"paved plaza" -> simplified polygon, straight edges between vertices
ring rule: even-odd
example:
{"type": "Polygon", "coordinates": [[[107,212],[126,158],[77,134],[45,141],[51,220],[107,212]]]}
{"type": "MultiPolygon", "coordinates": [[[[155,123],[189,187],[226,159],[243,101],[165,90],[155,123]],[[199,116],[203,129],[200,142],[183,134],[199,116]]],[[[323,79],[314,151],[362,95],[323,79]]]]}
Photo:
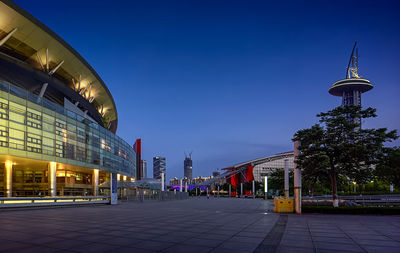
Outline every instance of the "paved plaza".
{"type": "Polygon", "coordinates": [[[400,216],[314,215],[282,215],[271,213],[272,201],[246,199],[206,198],[202,197],[178,201],[135,203],[123,203],[117,206],[103,205],[78,207],[16,210],[0,210],[1,230],[0,236],[0,252],[139,252],[191,252],[217,252],[221,253],[262,252],[400,252],[400,216]]]}

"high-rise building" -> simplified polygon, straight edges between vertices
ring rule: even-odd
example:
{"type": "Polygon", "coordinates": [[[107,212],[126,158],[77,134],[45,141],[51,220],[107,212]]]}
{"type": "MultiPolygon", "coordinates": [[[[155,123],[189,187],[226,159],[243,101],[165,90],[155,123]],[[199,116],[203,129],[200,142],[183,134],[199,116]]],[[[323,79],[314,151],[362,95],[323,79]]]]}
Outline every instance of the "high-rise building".
{"type": "Polygon", "coordinates": [[[191,154],[193,153],[189,153],[189,156],[186,156],[185,154],[184,167],[184,178],[186,178],[190,180],[192,179],[192,172],[193,166],[192,168],[192,163],[191,154]]]}
{"type": "Polygon", "coordinates": [[[1,0],[0,5],[0,180],[0,196],[14,197],[78,195],[98,195],[100,184],[114,180],[119,173],[125,179],[136,178],[136,154],[130,145],[115,134],[118,126],[118,114],[114,100],[106,84],[84,58],[57,34],[12,1],[1,0]]]}
{"type": "Polygon", "coordinates": [[[164,157],[155,156],[157,157],[153,157],[153,178],[156,179],[161,180],[161,174],[163,171],[164,175],[164,185],[167,185],[165,184],[166,180],[166,158],[164,157]]]}
{"type": "Polygon", "coordinates": [[[147,178],[147,162],[146,160],[142,160],[141,167],[142,165],[142,178],[147,178]]]}
{"type": "MultiPolygon", "coordinates": [[[[373,88],[373,84],[371,84],[369,80],[360,77],[358,73],[358,52],[357,43],[355,43],[351,55],[348,65],[346,73],[346,78],[336,82],[330,87],[329,92],[332,95],[342,97],[342,106],[347,106],[352,105],[361,106],[361,94],[370,90],[373,88]]],[[[362,122],[358,118],[359,124],[362,122]]]]}

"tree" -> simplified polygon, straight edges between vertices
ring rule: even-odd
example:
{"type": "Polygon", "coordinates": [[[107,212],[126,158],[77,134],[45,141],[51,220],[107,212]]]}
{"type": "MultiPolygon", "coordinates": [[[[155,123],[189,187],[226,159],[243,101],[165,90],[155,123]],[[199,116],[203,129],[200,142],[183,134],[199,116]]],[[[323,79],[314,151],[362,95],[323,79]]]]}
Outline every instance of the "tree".
{"type": "Polygon", "coordinates": [[[395,147],[393,148],[385,148],[382,153],[382,156],[379,163],[378,163],[376,167],[375,174],[377,178],[389,184],[394,184],[397,188],[400,187],[400,147],[395,147]]]}
{"type": "MultiPolygon", "coordinates": [[[[386,128],[372,129],[361,129],[360,123],[362,119],[376,117],[376,110],[372,108],[362,110],[360,106],[341,106],[324,113],[318,114],[320,124],[317,124],[308,129],[299,130],[295,135],[294,141],[300,141],[299,151],[302,153],[296,160],[302,170],[312,170],[312,166],[315,166],[315,170],[326,170],[329,176],[332,194],[333,206],[338,207],[337,183],[337,179],[339,175],[363,181],[368,180],[372,175],[372,169],[371,165],[376,164],[382,151],[384,142],[393,140],[397,138],[396,130],[388,132],[386,128]]],[[[309,174],[318,174],[318,172],[306,172],[309,174]]]]}

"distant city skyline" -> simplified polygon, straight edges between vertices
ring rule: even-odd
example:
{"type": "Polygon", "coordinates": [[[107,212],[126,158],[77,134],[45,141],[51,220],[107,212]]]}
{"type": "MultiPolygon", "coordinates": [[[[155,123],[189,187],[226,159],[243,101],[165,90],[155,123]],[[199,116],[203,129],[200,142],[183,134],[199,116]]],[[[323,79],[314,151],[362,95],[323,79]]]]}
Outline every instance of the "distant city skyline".
{"type": "MultiPolygon", "coordinates": [[[[145,1],[86,1],[79,2],[42,0],[41,4],[28,0],[14,1],[57,33],[84,57],[106,83],[114,97],[119,119],[117,134],[132,145],[138,137],[142,139],[142,159],[149,161],[156,155],[167,158],[167,180],[174,177],[183,177],[182,163],[184,150],[193,150],[193,177],[211,175],[213,171],[240,162],[292,150],[291,137],[297,130],[308,127],[317,122],[316,114],[334,108],[340,104],[340,98],[329,95],[327,91],[333,82],[343,79],[354,41],[358,41],[360,76],[369,79],[375,88],[363,96],[362,106],[377,108],[378,117],[362,122],[363,128],[380,127],[400,130],[399,108],[400,80],[398,73],[400,66],[400,41],[398,12],[400,5],[399,1],[290,1],[280,2],[258,1],[145,1]]],[[[399,140],[389,145],[400,145],[399,140]]]]}

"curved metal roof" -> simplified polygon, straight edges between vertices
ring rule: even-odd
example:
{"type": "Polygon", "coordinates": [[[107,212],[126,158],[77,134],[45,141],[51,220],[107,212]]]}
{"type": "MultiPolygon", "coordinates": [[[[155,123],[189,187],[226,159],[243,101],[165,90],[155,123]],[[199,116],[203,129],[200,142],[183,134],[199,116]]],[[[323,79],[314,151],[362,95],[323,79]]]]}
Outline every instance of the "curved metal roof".
{"type": "Polygon", "coordinates": [[[73,79],[77,84],[81,76],[81,86],[82,92],[88,96],[88,90],[84,88],[91,84],[91,97],[93,97],[92,103],[95,108],[103,108],[104,115],[103,118],[106,127],[110,122],[110,130],[115,133],[117,128],[118,117],[115,102],[110,92],[105,84],[93,68],[89,65],[85,59],[60,37],[46,26],[16,4],[9,0],[0,0],[0,40],[16,28],[17,29],[2,47],[6,47],[10,54],[21,60],[41,70],[45,57],[48,50],[49,69],[55,69],[57,65],[64,61],[53,75],[61,80],[72,89],[74,88],[73,79]]]}

